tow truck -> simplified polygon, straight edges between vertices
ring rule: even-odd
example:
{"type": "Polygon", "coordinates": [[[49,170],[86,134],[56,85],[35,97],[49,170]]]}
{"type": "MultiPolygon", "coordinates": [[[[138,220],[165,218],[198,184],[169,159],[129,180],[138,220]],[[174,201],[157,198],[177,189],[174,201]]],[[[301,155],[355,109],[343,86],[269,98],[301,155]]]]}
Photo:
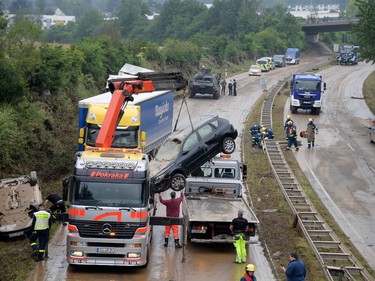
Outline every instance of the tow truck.
{"type": "Polygon", "coordinates": [[[238,215],[238,210],[242,210],[244,214],[244,218],[248,219],[248,231],[245,237],[246,244],[251,242],[250,237],[255,236],[257,227],[259,221],[254,212],[243,196],[243,180],[247,175],[247,167],[236,160],[220,157],[216,157],[202,166],[194,173],[186,179],[187,184],[185,190],[186,211],[188,224],[187,228],[188,238],[191,242],[198,243],[233,243],[233,238],[229,228],[232,221],[238,215]]]}
{"type": "Polygon", "coordinates": [[[160,73],[139,73],[127,77],[115,78],[110,80],[108,85],[112,96],[94,147],[76,153],[74,171],[73,175],[63,181],[63,197],[70,202],[68,218],[67,251],[67,262],[72,265],[146,266],[148,259],[148,252],[152,235],[152,226],[149,218],[155,214],[153,191],[150,184],[149,158],[139,148],[129,149],[115,148],[111,147],[114,137],[116,128],[124,112],[129,101],[133,101],[133,95],[142,93],[146,94],[158,90],[180,90],[187,86],[187,81],[180,72],[160,73]]]}

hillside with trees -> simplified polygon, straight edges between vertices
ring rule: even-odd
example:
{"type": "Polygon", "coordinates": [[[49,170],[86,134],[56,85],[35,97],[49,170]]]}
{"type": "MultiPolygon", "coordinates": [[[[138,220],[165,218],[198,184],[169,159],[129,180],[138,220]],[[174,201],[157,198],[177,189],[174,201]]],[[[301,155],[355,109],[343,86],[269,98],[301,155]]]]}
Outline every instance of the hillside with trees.
{"type": "Polygon", "coordinates": [[[35,5],[25,5],[31,1],[23,0],[5,1],[14,9],[19,8],[15,22],[9,25],[6,19],[0,18],[0,90],[0,143],[2,150],[0,157],[0,178],[15,174],[25,174],[32,170],[36,170],[43,181],[49,181],[58,179],[70,172],[77,141],[77,104],[79,100],[100,93],[109,74],[116,74],[125,62],[157,70],[178,69],[188,77],[200,66],[202,59],[208,58],[217,69],[222,68],[229,63],[240,64],[245,61],[253,60],[261,56],[284,52],[286,48],[291,46],[303,49],[305,39],[298,20],[294,17],[281,5],[265,8],[260,0],[232,0],[224,1],[214,0],[210,10],[198,0],[169,0],[159,7],[160,15],[151,21],[146,19],[145,14],[150,14],[157,3],[152,1],[147,2],[128,0],[117,0],[97,1],[105,11],[115,4],[117,9],[113,10],[113,20],[105,20],[98,9],[87,9],[87,1],[67,0],[58,1],[61,9],[68,14],[73,9],[75,13],[79,12],[76,22],[42,31],[40,22],[32,22],[21,15],[33,12],[44,13],[49,10],[53,12],[55,1],[34,1],[35,5]]]}

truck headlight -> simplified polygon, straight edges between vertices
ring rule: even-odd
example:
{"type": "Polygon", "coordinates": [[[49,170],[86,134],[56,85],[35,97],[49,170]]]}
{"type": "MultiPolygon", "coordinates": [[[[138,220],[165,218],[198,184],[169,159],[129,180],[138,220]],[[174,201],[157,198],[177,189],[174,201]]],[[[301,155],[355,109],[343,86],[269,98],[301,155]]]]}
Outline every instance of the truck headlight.
{"type": "Polygon", "coordinates": [[[129,252],[127,255],[128,258],[140,258],[141,257],[141,253],[129,252]]]}
{"type": "Polygon", "coordinates": [[[83,257],[84,256],[84,252],[82,251],[70,251],[70,256],[79,257],[83,257]]]}

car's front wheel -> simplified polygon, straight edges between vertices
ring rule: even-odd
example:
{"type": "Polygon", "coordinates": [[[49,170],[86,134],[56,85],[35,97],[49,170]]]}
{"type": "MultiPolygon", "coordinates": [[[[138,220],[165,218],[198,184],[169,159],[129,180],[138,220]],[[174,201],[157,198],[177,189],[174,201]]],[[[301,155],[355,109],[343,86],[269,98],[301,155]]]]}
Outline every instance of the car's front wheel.
{"type": "Polygon", "coordinates": [[[177,173],[177,174],[172,175],[170,182],[171,184],[171,188],[175,191],[179,191],[186,187],[186,179],[184,175],[182,174],[177,173]]]}
{"type": "Polygon", "coordinates": [[[236,145],[234,139],[230,137],[226,137],[223,139],[222,146],[222,152],[225,154],[231,154],[235,151],[236,145]]]}

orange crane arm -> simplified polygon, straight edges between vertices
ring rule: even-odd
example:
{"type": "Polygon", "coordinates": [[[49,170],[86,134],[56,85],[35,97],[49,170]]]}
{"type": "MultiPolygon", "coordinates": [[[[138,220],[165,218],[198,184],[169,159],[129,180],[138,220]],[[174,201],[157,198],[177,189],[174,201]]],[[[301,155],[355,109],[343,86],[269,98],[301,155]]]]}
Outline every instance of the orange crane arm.
{"type": "Polygon", "coordinates": [[[122,116],[128,102],[135,100],[131,95],[141,93],[152,92],[158,90],[170,90],[174,89],[179,90],[185,88],[187,85],[187,80],[183,78],[181,73],[138,73],[139,80],[136,79],[130,80],[126,78],[118,78],[112,79],[109,83],[109,88],[112,93],[112,97],[106,114],[101,128],[98,135],[95,146],[103,148],[107,148],[111,147],[113,141],[116,128],[122,116]]]}

